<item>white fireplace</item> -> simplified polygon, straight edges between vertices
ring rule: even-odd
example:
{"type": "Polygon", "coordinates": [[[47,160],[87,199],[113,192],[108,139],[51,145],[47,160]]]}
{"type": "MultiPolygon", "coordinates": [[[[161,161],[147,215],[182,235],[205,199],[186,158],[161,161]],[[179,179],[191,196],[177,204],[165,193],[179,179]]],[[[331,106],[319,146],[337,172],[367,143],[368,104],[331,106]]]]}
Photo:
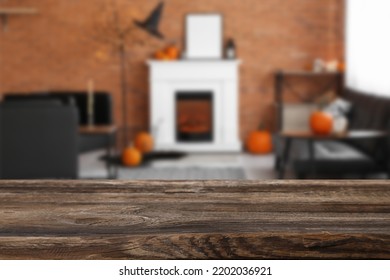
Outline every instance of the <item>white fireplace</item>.
{"type": "Polygon", "coordinates": [[[216,152],[234,152],[242,150],[239,138],[238,91],[239,80],[238,69],[240,62],[236,60],[196,61],[149,61],[150,73],[150,87],[151,91],[150,102],[150,126],[155,142],[155,151],[216,152]]]}

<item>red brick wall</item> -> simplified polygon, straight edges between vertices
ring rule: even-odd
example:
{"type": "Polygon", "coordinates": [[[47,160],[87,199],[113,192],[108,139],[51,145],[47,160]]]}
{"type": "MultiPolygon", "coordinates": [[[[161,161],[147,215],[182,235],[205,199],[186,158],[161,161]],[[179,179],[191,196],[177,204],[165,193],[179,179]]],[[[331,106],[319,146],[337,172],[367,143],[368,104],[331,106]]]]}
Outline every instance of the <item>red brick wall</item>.
{"type": "MultiPolygon", "coordinates": [[[[187,12],[219,12],[224,15],[225,25],[225,37],[234,37],[238,49],[239,57],[243,62],[241,69],[240,106],[240,129],[242,138],[259,125],[261,119],[266,119],[271,126],[274,121],[272,110],[274,98],[273,91],[273,72],[278,69],[303,69],[318,57],[326,59],[343,59],[343,0],[176,0],[165,0],[166,5],[161,29],[169,40],[176,40],[181,47],[183,38],[183,18],[187,12]]],[[[98,89],[112,91],[115,103],[115,121],[121,123],[121,101],[118,58],[95,39],[97,26],[110,13],[106,6],[113,1],[120,7],[120,14],[130,21],[134,11],[137,18],[144,18],[153,7],[157,4],[159,0],[18,0],[0,0],[0,7],[13,6],[38,8],[38,14],[29,16],[10,16],[7,32],[0,31],[0,92],[20,92],[59,89],[79,90],[85,89],[89,78],[93,78],[98,89]],[[95,54],[103,52],[107,54],[102,57],[95,54]]],[[[163,44],[147,37],[143,47],[128,43],[130,72],[128,78],[130,89],[128,118],[133,130],[148,129],[148,91],[146,59],[163,44]]]]}

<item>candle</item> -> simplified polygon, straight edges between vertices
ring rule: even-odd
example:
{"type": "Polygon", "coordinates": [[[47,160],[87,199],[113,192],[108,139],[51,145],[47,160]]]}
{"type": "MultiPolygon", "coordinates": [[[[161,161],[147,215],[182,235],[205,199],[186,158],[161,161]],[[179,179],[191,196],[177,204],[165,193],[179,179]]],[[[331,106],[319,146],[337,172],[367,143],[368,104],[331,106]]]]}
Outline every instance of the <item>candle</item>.
{"type": "Polygon", "coordinates": [[[88,124],[92,126],[94,121],[94,83],[93,79],[89,79],[88,84],[88,93],[87,106],[88,124]]]}

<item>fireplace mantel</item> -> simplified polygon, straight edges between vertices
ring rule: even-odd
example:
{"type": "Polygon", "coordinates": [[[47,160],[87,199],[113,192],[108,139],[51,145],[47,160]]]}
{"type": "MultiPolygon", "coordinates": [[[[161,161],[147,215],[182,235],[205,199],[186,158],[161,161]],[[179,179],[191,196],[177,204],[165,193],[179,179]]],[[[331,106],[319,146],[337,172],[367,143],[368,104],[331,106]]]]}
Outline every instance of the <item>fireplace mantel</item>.
{"type": "Polygon", "coordinates": [[[150,68],[150,110],[151,114],[150,119],[150,125],[155,141],[155,150],[160,151],[212,152],[236,152],[241,150],[241,144],[239,138],[239,116],[238,112],[239,104],[238,100],[239,76],[239,66],[241,62],[238,60],[182,60],[180,61],[149,61],[148,64],[150,68]],[[201,92],[208,91],[213,93],[213,140],[206,142],[181,142],[176,139],[176,108],[175,103],[177,93],[187,91],[192,93],[197,91],[201,92]]]}
{"type": "Polygon", "coordinates": [[[237,70],[242,61],[236,60],[189,60],[167,61],[161,61],[153,60],[148,62],[151,70],[150,76],[151,80],[180,80],[184,79],[191,80],[200,80],[198,79],[207,80],[238,80],[238,75],[237,70]]]}

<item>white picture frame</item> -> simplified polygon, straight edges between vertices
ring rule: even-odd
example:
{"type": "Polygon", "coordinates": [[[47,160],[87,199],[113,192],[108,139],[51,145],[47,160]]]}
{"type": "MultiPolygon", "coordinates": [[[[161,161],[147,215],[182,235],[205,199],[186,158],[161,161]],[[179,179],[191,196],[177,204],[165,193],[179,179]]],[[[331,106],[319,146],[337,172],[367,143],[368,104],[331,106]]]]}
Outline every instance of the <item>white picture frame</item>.
{"type": "Polygon", "coordinates": [[[188,14],[186,17],[186,39],[185,43],[186,47],[186,59],[222,59],[223,55],[223,18],[221,14],[208,13],[210,14],[188,14]]]}

